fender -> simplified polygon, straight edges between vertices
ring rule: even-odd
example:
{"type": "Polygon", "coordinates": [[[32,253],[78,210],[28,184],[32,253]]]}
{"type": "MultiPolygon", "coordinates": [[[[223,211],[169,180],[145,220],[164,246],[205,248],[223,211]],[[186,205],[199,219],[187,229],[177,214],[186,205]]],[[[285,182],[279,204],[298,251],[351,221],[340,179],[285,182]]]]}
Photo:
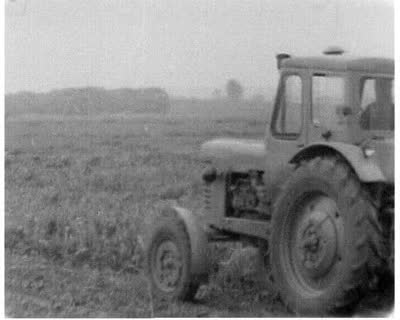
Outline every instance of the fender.
{"type": "Polygon", "coordinates": [[[190,211],[184,208],[176,206],[172,206],[171,209],[175,211],[179,218],[184,222],[187,232],[189,236],[191,248],[191,269],[192,275],[204,275],[208,273],[210,266],[210,255],[209,250],[208,239],[207,234],[202,226],[194,214],[190,211]]]}
{"type": "Polygon", "coordinates": [[[342,156],[349,164],[351,166],[362,182],[386,182],[387,180],[384,175],[374,156],[366,158],[361,148],[357,146],[338,142],[328,142],[322,143],[320,142],[311,144],[301,150],[291,159],[289,163],[297,163],[304,159],[317,156],[323,154],[334,152],[342,156]]]}

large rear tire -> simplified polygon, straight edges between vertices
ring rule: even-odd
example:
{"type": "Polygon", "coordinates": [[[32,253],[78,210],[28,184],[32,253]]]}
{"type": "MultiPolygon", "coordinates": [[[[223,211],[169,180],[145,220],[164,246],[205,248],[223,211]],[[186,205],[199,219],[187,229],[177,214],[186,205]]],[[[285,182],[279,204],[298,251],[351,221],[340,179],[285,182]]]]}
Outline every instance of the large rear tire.
{"type": "Polygon", "coordinates": [[[350,312],[367,290],[373,280],[372,271],[379,266],[382,237],[380,226],[377,219],[377,211],[356,176],[346,163],[337,158],[315,158],[298,166],[283,188],[275,207],[272,220],[271,259],[273,278],[283,300],[291,310],[303,315],[318,316],[341,312],[350,312]]]}

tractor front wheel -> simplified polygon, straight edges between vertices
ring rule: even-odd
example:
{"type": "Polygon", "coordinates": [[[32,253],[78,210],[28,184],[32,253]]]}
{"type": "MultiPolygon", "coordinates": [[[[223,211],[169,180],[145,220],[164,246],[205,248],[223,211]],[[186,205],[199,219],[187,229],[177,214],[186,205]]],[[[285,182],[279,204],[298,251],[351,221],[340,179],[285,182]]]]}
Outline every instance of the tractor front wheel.
{"type": "Polygon", "coordinates": [[[162,211],[156,219],[146,250],[146,266],[148,277],[151,287],[153,297],[162,300],[190,300],[194,298],[200,283],[199,278],[192,274],[192,256],[190,238],[185,224],[179,216],[173,209],[170,208],[162,211]]]}

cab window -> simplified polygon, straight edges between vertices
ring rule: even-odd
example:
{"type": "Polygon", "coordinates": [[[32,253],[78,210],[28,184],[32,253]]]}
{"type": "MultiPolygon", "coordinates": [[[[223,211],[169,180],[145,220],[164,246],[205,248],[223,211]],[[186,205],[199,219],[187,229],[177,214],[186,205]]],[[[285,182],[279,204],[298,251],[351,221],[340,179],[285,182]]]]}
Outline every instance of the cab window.
{"type": "Polygon", "coordinates": [[[338,76],[318,75],[314,75],[312,79],[312,120],[314,125],[329,129],[340,129],[344,122],[342,109],[346,106],[345,95],[345,82],[344,78],[338,76]]]}
{"type": "Polygon", "coordinates": [[[275,109],[272,127],[273,134],[285,138],[292,139],[297,137],[301,133],[302,123],[302,81],[299,75],[288,75],[282,80],[280,93],[275,109]]]}
{"type": "Polygon", "coordinates": [[[361,80],[361,106],[360,127],[364,130],[394,130],[394,110],[393,87],[393,80],[386,78],[365,78],[361,80]]]}

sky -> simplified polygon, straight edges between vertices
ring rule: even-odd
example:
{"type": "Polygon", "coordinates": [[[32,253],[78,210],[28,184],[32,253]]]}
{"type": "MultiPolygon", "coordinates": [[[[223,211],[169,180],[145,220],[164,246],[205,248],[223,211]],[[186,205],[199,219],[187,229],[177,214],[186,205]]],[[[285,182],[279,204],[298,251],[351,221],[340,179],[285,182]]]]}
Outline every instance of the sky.
{"type": "Polygon", "coordinates": [[[223,90],[228,79],[235,78],[244,86],[247,95],[261,93],[269,97],[273,95],[278,77],[275,55],[280,52],[287,52],[294,55],[319,55],[328,46],[339,45],[352,55],[394,57],[394,15],[393,2],[388,0],[165,0],[9,0],[6,5],[5,34],[5,93],[20,91],[48,91],[56,88],[94,86],[109,88],[158,86],[166,89],[170,94],[190,96],[207,97],[217,88],[223,90]]]}

